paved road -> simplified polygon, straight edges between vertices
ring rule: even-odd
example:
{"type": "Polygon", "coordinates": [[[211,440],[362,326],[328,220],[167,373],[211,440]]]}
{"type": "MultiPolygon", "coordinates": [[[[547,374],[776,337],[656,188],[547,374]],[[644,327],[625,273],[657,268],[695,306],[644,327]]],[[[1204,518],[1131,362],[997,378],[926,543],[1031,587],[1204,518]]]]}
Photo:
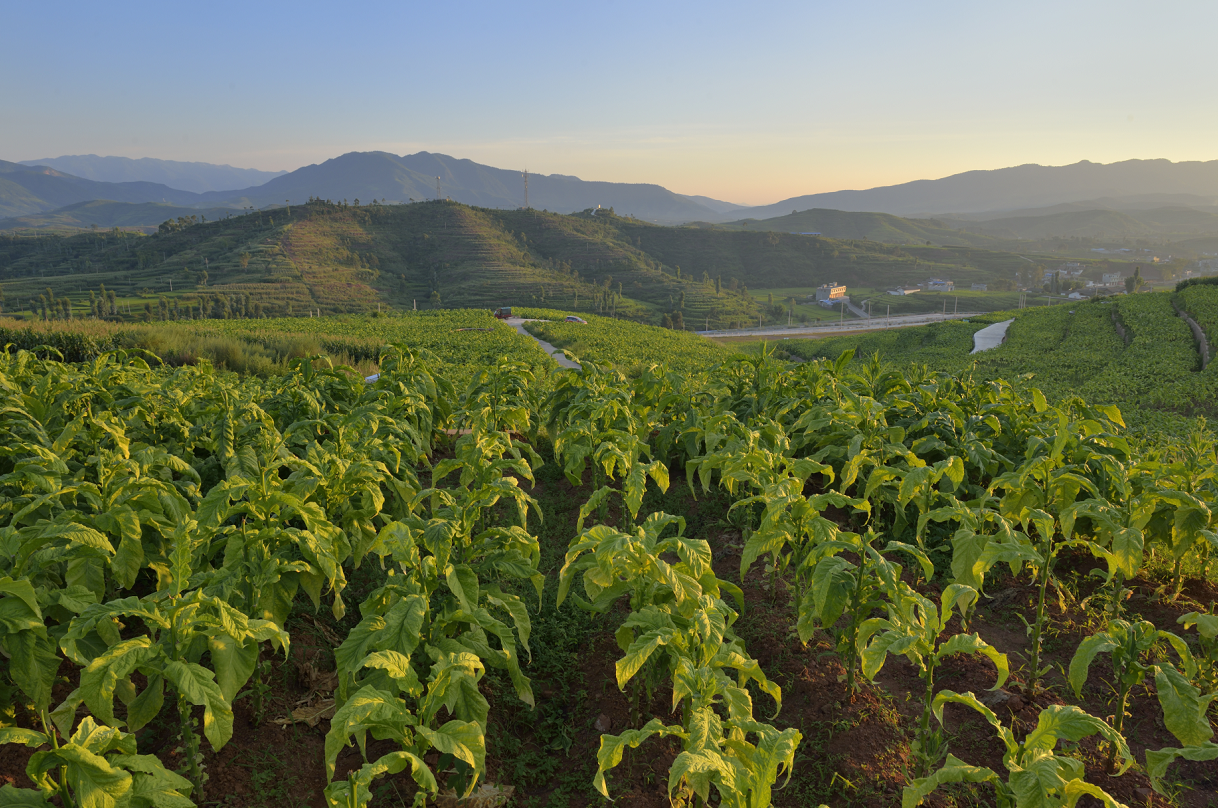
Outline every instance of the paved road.
{"type": "Polygon", "coordinates": [[[562,351],[551,344],[534,336],[524,329],[523,324],[532,320],[524,318],[509,318],[505,320],[506,324],[513,327],[521,334],[533,340],[550,356],[558,363],[560,367],[578,370],[582,369],[580,364],[568,359],[562,351]]]}
{"type": "Polygon", "coordinates": [[[846,304],[851,312],[861,319],[870,319],[870,315],[861,308],[853,303],[848,301],[846,304]]]}
{"type": "Polygon", "coordinates": [[[1003,343],[1007,329],[1014,319],[1010,319],[986,327],[974,333],[974,349],[969,353],[974,354],[995,348],[1003,343]]]}
{"type": "Polygon", "coordinates": [[[845,332],[879,330],[931,323],[955,319],[963,319],[980,314],[980,312],[969,312],[951,315],[933,314],[903,315],[887,318],[877,315],[868,320],[852,320],[824,325],[785,327],[775,327],[695,332],[705,336],[735,337],[740,336],[783,336],[788,337],[814,335],[826,335],[845,332]]]}

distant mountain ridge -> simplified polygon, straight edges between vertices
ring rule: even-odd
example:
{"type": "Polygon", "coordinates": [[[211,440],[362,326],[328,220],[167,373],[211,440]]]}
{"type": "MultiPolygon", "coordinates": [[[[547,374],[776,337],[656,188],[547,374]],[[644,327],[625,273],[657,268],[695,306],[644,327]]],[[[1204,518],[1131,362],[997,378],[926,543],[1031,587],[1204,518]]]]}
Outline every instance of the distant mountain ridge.
{"type": "Polygon", "coordinates": [[[200,198],[198,194],[174,189],[164,185],[146,182],[107,183],[84,179],[47,167],[32,167],[0,160],[0,217],[10,217],[49,211],[77,203],[102,199],[132,203],[155,202],[183,205],[196,205],[200,198]]]}
{"type": "Polygon", "coordinates": [[[794,197],[771,205],[752,208],[747,211],[752,218],[764,219],[802,210],[826,208],[847,211],[888,213],[900,216],[924,217],[1036,208],[1105,197],[1114,198],[1151,194],[1191,194],[1211,202],[1218,199],[1218,161],[1174,163],[1163,158],[1102,164],[1085,161],[1065,166],[1044,166],[1032,164],[994,170],[970,171],[935,180],[922,180],[865,190],[847,190],[794,197]]]}
{"type": "MultiPolygon", "coordinates": [[[[352,152],[275,177],[264,183],[235,190],[219,190],[197,193],[175,189],[164,184],[143,182],[106,183],[75,176],[48,166],[36,166],[0,161],[0,218],[49,212],[79,202],[109,200],[133,203],[151,202],[199,207],[263,208],[271,205],[300,204],[312,197],[336,200],[404,202],[436,199],[438,195],[479,207],[514,209],[525,205],[523,172],[492,167],[440,154],[425,152],[400,157],[386,152],[352,152]]],[[[528,206],[567,214],[600,206],[647,221],[672,224],[700,220],[721,220],[724,214],[692,199],[653,184],[588,181],[565,175],[529,174],[528,206]]]]}
{"type": "MultiPolygon", "coordinates": [[[[212,193],[203,195],[202,200],[210,203],[225,202],[262,207],[290,200],[298,205],[312,196],[342,200],[406,202],[437,199],[437,187],[441,197],[480,207],[512,209],[525,206],[523,172],[497,168],[441,154],[424,152],[400,157],[386,152],[351,152],[292,172],[236,194],[212,193]]],[[[720,218],[719,212],[658,185],[587,181],[564,175],[528,174],[528,201],[530,207],[568,214],[594,207],[614,208],[617,213],[651,221],[671,223],[720,218]]]]}
{"type": "Polygon", "coordinates": [[[243,189],[262,184],[287,172],[240,168],[203,162],[187,162],[145,158],[89,155],[68,155],[52,158],[18,161],[24,166],[46,166],[80,178],[102,182],[150,182],[162,184],[174,189],[197,193],[243,189]]]}
{"type": "MultiPolygon", "coordinates": [[[[1166,160],[1132,160],[1106,165],[1085,161],[1067,166],[1027,165],[989,171],[973,171],[942,178],[871,189],[806,195],[759,207],[744,207],[705,197],[682,195],[655,184],[588,181],[562,174],[528,174],[528,207],[567,214],[600,206],[645,221],[664,224],[717,223],[785,217],[794,211],[827,210],[961,221],[1044,215],[1089,209],[1126,211],[1170,206],[1206,209],[1218,203],[1218,161],[1173,163],[1166,160]]],[[[257,208],[302,203],[313,197],[353,203],[423,201],[442,197],[479,207],[509,209],[525,207],[525,181],[521,171],[497,168],[437,153],[423,152],[401,156],[383,152],[352,152],[236,190],[221,189],[195,193],[152,182],[102,182],[53,168],[0,161],[0,219],[46,213],[83,202],[106,200],[136,204],[151,203],[200,208],[257,208]]],[[[892,223],[867,224],[896,236],[892,223]]],[[[803,226],[792,220],[790,230],[803,226]]]]}

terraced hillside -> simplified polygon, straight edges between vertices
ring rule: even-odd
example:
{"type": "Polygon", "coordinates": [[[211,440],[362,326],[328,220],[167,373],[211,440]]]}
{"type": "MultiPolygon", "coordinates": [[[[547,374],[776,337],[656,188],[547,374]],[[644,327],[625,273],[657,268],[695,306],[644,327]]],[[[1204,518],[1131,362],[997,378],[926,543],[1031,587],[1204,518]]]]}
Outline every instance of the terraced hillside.
{"type": "Polygon", "coordinates": [[[302,316],[306,314],[366,313],[382,309],[524,306],[553,307],[677,326],[730,327],[754,321],[765,305],[751,297],[748,288],[811,287],[834,280],[855,289],[881,289],[943,275],[959,283],[1010,281],[1028,259],[970,247],[914,247],[771,233],[663,227],[597,210],[564,216],[535,210],[493,210],[440,201],[401,205],[313,202],[213,220],[179,216],[148,237],[115,229],[64,235],[31,230],[0,234],[0,303],[10,312],[46,311],[39,298],[71,301],[73,316],[97,312],[89,294],[116,293],[104,315],[128,320],[208,316],[302,316]]]}
{"type": "Polygon", "coordinates": [[[146,302],[158,307],[160,297],[211,313],[215,299],[241,300],[228,308],[291,316],[374,311],[379,307],[409,309],[544,304],[656,322],[671,311],[724,324],[750,321],[756,306],[742,288],[737,293],[686,277],[630,244],[614,227],[598,219],[527,211],[494,211],[445,202],[395,206],[316,203],[212,221],[174,220],[150,237],[114,230],[64,236],[42,233],[0,236],[0,279],[9,311],[42,310],[37,297],[71,299],[76,316],[92,310],[83,304],[91,292],[117,291],[118,316],[139,318],[146,302]]]}

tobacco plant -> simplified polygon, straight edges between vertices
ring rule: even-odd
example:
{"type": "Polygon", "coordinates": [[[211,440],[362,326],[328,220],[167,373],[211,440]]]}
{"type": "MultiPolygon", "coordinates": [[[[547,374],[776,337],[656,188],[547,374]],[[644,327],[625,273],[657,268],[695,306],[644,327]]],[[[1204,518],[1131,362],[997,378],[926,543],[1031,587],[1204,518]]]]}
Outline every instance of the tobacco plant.
{"type": "Polygon", "coordinates": [[[860,626],[857,643],[861,651],[862,673],[873,681],[889,655],[902,654],[918,669],[923,683],[923,711],[913,746],[920,770],[925,775],[947,750],[940,731],[931,727],[936,668],[946,657],[957,654],[981,654],[994,662],[998,676],[994,689],[1000,688],[1009,676],[1008,658],[976,634],[956,634],[942,639],[954,609],[977,598],[976,590],[961,584],[951,584],[942,592],[939,607],[896,578],[890,578],[885,573],[888,617],[871,617],[860,626]]]}
{"type": "MultiPolygon", "coordinates": [[[[670,801],[687,800],[690,805],[707,806],[712,785],[722,805],[757,808],[769,806],[772,786],[783,770],[790,775],[801,734],[793,728],[781,731],[753,719],[749,682],[771,696],[781,709],[781,688],[769,681],[731,628],[738,615],[718,595],[724,585],[713,573],[709,545],[682,537],[684,521],[664,514],[652,514],[632,537],[599,525],[588,530],[572,546],[560,576],[559,603],[565,596],[575,572],[582,572],[584,587],[591,601],[580,601],[588,608],[603,611],[628,592],[632,612],[617,631],[617,640],[624,653],[615,666],[618,686],[624,690],[645,667],[671,681],[673,712],[681,711],[681,725],[669,726],[654,718],[640,729],[602,737],[594,786],[608,798],[604,774],[620,762],[624,749],[655,735],[677,737],[683,748],[670,769],[668,792],[670,801]],[[678,535],[660,540],[661,532],[674,523],[678,535]],[[668,552],[681,559],[672,566],[661,557],[668,552]]],[[[637,719],[638,688],[631,689],[637,719]]],[[[648,679],[648,697],[659,675],[648,679]]]]}
{"type": "Polygon", "coordinates": [[[52,808],[51,797],[67,808],[100,808],[104,806],[157,806],[161,808],[191,808],[195,804],[189,799],[192,789],[191,781],[166,769],[156,756],[138,754],[134,735],[109,726],[99,725],[90,715],[83,718],[70,737],[63,742],[43,711],[43,731],[0,726],[0,743],[22,744],[38,750],[29,758],[25,773],[38,787],[37,791],[6,785],[0,788],[0,805],[30,808],[52,808]]]}
{"type": "Polygon", "coordinates": [[[944,705],[955,702],[972,708],[992,726],[1005,747],[1002,761],[1006,771],[1005,777],[990,768],[970,765],[953,755],[948,755],[945,764],[933,773],[913,781],[902,792],[902,808],[915,808],[940,786],[949,783],[991,783],[995,789],[999,808],[1072,808],[1084,794],[1095,798],[1108,808],[1121,808],[1121,803],[1097,785],[1086,782],[1083,761],[1073,757],[1054,753],[1061,741],[1076,743],[1083,738],[1098,734],[1105,738],[1122,761],[1122,771],[1134,763],[1123,737],[1106,723],[1074,706],[1054,705],[1041,711],[1035,728],[1019,742],[1012,729],[1001,723],[997,716],[971,693],[960,694],[944,690],[933,701],[933,715],[942,725],[944,705]]]}
{"type": "MultiPolygon", "coordinates": [[[[1208,706],[1218,693],[1203,695],[1189,680],[1196,677],[1197,666],[1184,640],[1169,632],[1159,630],[1149,621],[1129,622],[1122,620],[1112,620],[1107,630],[1088,637],[1078,647],[1070,663],[1068,681],[1078,697],[1086,681],[1092,660],[1100,653],[1110,653],[1116,698],[1112,702],[1114,730],[1119,734],[1123,731],[1130,693],[1149,674],[1153,674],[1165,726],[1183,745],[1193,746],[1205,743],[1214,734],[1207,715],[1208,706]],[[1165,644],[1173,648],[1179,656],[1183,672],[1163,655],[1165,644]],[[1143,661],[1145,657],[1154,657],[1153,661],[1143,661]]],[[[1114,772],[1117,750],[1115,745],[1109,753],[1108,770],[1114,772]]]]}
{"type": "Polygon", "coordinates": [[[133,732],[143,727],[159,714],[164,704],[167,684],[176,694],[176,704],[188,771],[196,793],[201,793],[204,781],[191,706],[204,707],[203,732],[214,749],[221,749],[233,735],[232,701],[255,670],[261,642],[274,641],[287,653],[288,635],[270,620],[250,618],[221,599],[196,589],[188,590],[192,566],[193,522],[179,528],[171,558],[172,564],[165,577],[168,587],[143,598],[130,597],[87,607],[72,623],[59,644],[67,657],[82,667],[79,685],[52,714],[61,734],[68,734],[77,707],[83,703],[97,719],[110,726],[119,724],[113,710],[116,696],[127,705],[125,724],[133,732]],[[138,618],[149,633],[123,639],[119,630],[121,618],[138,618]],[[146,686],[138,692],[130,677],[136,671],[146,676],[146,686]],[[206,652],[212,669],[199,664],[206,652]]]}
{"type": "Polygon", "coordinates": [[[858,687],[856,677],[861,655],[860,630],[876,611],[886,606],[888,593],[895,590],[902,571],[901,567],[883,556],[886,552],[903,551],[913,556],[928,578],[934,572],[931,562],[919,548],[893,541],[881,552],[873,546],[877,536],[869,530],[864,536],[842,532],[837,540],[825,541],[816,545],[806,565],[811,571],[810,579],[797,604],[798,614],[797,630],[802,643],[808,643],[816,626],[833,636],[836,652],[846,671],[846,684],[852,702],[858,687]],[[843,557],[842,553],[852,553],[856,559],[855,564],[843,557]],[[846,619],[845,626],[837,626],[843,615],[846,619]]]}

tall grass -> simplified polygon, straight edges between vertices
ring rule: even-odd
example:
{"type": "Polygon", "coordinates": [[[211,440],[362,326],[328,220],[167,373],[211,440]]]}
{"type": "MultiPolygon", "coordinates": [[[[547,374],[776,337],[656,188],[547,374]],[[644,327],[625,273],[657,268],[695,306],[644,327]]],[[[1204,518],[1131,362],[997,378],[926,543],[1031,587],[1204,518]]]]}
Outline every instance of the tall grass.
{"type": "Polygon", "coordinates": [[[337,365],[347,365],[362,375],[370,375],[379,371],[377,359],[380,341],[282,332],[269,333],[225,334],[210,333],[204,325],[196,328],[178,326],[128,325],[91,320],[32,322],[0,317],[0,344],[9,350],[22,349],[44,355],[58,353],[67,362],[85,361],[105,352],[115,350],[141,350],[149,352],[169,366],[195,365],[203,359],[218,368],[244,374],[266,377],[283,373],[293,359],[325,354],[337,365]]]}

